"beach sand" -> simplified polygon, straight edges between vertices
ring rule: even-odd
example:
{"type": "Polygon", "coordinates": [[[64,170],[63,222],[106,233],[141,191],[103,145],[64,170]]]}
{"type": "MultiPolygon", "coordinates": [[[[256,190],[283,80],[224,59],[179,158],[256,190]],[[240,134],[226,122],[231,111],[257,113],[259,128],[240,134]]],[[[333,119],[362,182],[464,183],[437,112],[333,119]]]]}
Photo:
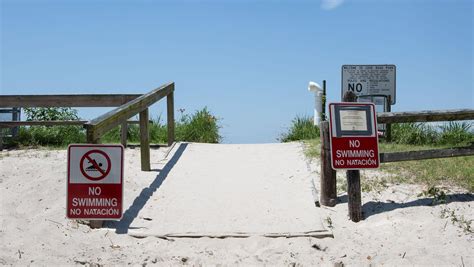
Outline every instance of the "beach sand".
{"type": "MultiPolygon", "coordinates": [[[[205,196],[188,193],[202,185],[184,187],[177,179],[175,184],[166,180],[150,197],[131,223],[128,233],[117,233],[117,223],[106,223],[103,229],[94,229],[65,217],[67,150],[27,149],[29,150],[0,151],[0,265],[68,265],[72,264],[137,265],[200,265],[332,265],[340,263],[352,265],[441,265],[474,266],[474,235],[466,231],[466,222],[474,219],[474,197],[461,189],[445,188],[448,203],[432,205],[432,198],[417,195],[427,188],[417,185],[389,185],[377,191],[363,192],[362,200],[365,219],[358,223],[351,222],[347,215],[347,196],[341,192],[337,206],[317,208],[309,205],[302,210],[299,205],[291,211],[314,213],[321,225],[314,225],[331,233],[333,237],[317,238],[312,237],[276,238],[263,237],[257,234],[244,238],[160,238],[153,235],[146,237],[131,236],[131,232],[146,229],[172,231],[172,222],[166,221],[166,228],[159,228],[159,220],[164,212],[151,204],[160,197],[171,198],[175,189],[177,208],[183,210],[179,203],[193,203],[195,197],[205,198],[205,196]]],[[[124,200],[125,208],[130,207],[143,191],[152,185],[176,151],[169,153],[168,148],[151,149],[152,172],[140,172],[140,149],[125,149],[125,189],[124,200]]],[[[309,196],[308,188],[297,192],[313,177],[315,186],[319,186],[319,162],[297,157],[303,164],[294,167],[304,173],[288,185],[287,192],[309,196]]],[[[282,172],[293,164],[264,160],[280,149],[298,149],[297,154],[302,156],[302,146],[299,142],[282,148],[282,144],[267,144],[268,156],[259,154],[263,161],[280,167],[282,172]]],[[[238,231],[255,229],[259,234],[266,229],[265,225],[249,228],[244,219],[240,218],[231,225],[223,225],[218,231],[238,231]]],[[[269,220],[261,219],[273,229],[307,230],[306,221],[293,229],[288,226],[288,221],[279,221],[281,214],[269,220]]],[[[265,206],[261,202],[253,206],[247,199],[242,207],[242,214],[253,214],[258,218],[258,210],[265,206]]],[[[175,228],[180,231],[203,224],[206,218],[192,214],[199,223],[193,224],[186,222],[175,228]]],[[[212,233],[215,214],[207,214],[211,225],[196,230],[212,233]]],[[[376,171],[362,173],[362,180],[366,176],[387,175],[376,171]]],[[[166,219],[176,219],[179,225],[179,212],[166,219]]],[[[276,212],[283,212],[279,208],[283,202],[279,202],[275,204],[276,212]]],[[[168,208],[173,208],[171,199],[166,204],[168,208]]],[[[184,177],[192,174],[176,173],[184,177]]],[[[222,152],[221,157],[232,157],[222,152]]],[[[273,157],[281,161],[286,157],[273,157]]],[[[234,172],[227,167],[223,171],[234,172]]]]}

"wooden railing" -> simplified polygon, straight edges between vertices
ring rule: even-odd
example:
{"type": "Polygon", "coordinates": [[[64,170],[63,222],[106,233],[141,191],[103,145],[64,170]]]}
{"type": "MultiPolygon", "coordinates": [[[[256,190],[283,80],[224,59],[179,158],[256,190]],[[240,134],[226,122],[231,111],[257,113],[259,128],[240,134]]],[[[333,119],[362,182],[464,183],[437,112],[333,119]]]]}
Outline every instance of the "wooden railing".
{"type": "Polygon", "coordinates": [[[0,95],[0,107],[73,107],[116,107],[126,103],[142,95],[140,94],[80,94],[82,95],[73,94],[71,95],[0,95]]]}
{"type": "MultiPolygon", "coordinates": [[[[474,120],[474,109],[459,109],[455,110],[440,110],[426,111],[404,112],[386,112],[377,114],[377,123],[396,123],[419,122],[451,121],[470,120],[474,120]]],[[[474,145],[467,147],[450,148],[415,151],[397,152],[390,152],[380,153],[380,162],[383,163],[403,161],[419,160],[450,157],[467,156],[474,155],[474,145]]]]}
{"type": "Polygon", "coordinates": [[[0,122],[0,128],[12,127],[24,125],[83,125],[87,132],[87,143],[99,143],[101,137],[108,131],[117,126],[121,125],[121,142],[125,147],[127,143],[127,124],[138,123],[140,128],[141,166],[143,171],[150,171],[149,118],[149,106],[167,96],[167,111],[168,145],[171,145],[174,141],[175,136],[174,131],[175,126],[174,117],[174,83],[168,83],[145,94],[96,94],[74,95],[0,95],[0,107],[111,107],[116,107],[115,109],[89,121],[4,121],[0,122]],[[139,114],[139,121],[130,121],[127,119],[139,114]]]}
{"type": "Polygon", "coordinates": [[[87,131],[87,139],[88,143],[98,143],[102,135],[111,129],[122,124],[122,129],[125,129],[124,125],[129,118],[139,113],[140,135],[141,157],[141,166],[143,171],[150,171],[150,157],[149,134],[148,124],[149,118],[149,114],[148,107],[166,96],[167,98],[167,115],[168,137],[168,145],[171,145],[174,141],[174,83],[168,83],[137,98],[120,106],[115,109],[104,114],[84,124],[87,131]]]}

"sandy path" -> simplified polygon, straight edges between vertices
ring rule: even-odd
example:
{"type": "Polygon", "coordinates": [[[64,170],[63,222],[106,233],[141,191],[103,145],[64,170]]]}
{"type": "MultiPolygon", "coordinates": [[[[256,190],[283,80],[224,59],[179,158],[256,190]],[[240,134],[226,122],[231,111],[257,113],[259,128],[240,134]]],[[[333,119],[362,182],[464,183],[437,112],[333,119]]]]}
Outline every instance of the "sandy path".
{"type": "MultiPolygon", "coordinates": [[[[313,265],[331,265],[339,262],[356,265],[382,264],[395,265],[433,265],[474,266],[474,237],[472,233],[467,233],[458,222],[453,222],[453,216],[443,217],[444,212],[454,213],[457,219],[474,220],[474,196],[461,190],[444,189],[448,195],[447,204],[431,205],[432,199],[417,196],[424,188],[417,185],[392,185],[377,192],[363,192],[362,199],[366,219],[358,223],[353,223],[347,219],[347,205],[345,201],[345,193],[341,193],[341,203],[333,208],[321,208],[318,212],[326,227],[331,226],[335,238],[268,238],[256,236],[247,238],[179,238],[167,240],[152,237],[135,238],[127,234],[118,234],[120,228],[91,229],[87,226],[65,219],[65,208],[66,150],[20,150],[0,153],[0,264],[26,265],[105,264],[111,265],[142,264],[176,265],[181,264],[206,265],[225,264],[287,266],[292,264],[313,265]]],[[[140,172],[139,150],[127,149],[125,153],[126,178],[125,207],[130,207],[142,195],[152,199],[160,194],[152,189],[160,184],[156,178],[160,170],[166,167],[166,149],[152,150],[152,172],[140,172]]],[[[134,220],[129,225],[147,222],[140,212],[145,209],[137,209],[128,213],[134,220]]],[[[316,180],[319,174],[319,162],[303,160],[316,180]]],[[[160,187],[164,188],[169,181],[172,188],[171,180],[165,179],[160,187]]],[[[370,174],[375,175],[376,171],[362,174],[362,180],[370,174]]],[[[151,200],[134,207],[150,205],[151,200]]]]}
{"type": "Polygon", "coordinates": [[[169,172],[165,171],[166,179],[141,209],[139,216],[147,220],[134,220],[130,227],[136,229],[129,232],[135,235],[163,235],[171,233],[185,233],[195,235],[213,235],[238,233],[251,235],[275,233],[290,234],[312,232],[314,236],[326,236],[330,234],[322,225],[318,210],[315,206],[311,190],[311,171],[306,164],[301,143],[248,145],[198,144],[193,143],[177,145],[172,158],[177,161],[169,172]]]}

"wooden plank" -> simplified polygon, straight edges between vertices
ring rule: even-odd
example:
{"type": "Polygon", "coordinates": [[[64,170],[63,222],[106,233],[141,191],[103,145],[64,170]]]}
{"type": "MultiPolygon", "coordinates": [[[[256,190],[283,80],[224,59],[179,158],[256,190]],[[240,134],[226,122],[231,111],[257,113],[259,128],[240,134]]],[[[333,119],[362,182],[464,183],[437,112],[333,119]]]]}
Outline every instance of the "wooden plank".
{"type": "Polygon", "coordinates": [[[330,138],[329,133],[329,121],[322,121],[320,124],[321,148],[321,169],[320,190],[321,192],[320,197],[320,201],[321,205],[333,207],[336,205],[337,196],[336,183],[336,171],[332,169],[331,164],[330,138]]]}
{"type": "Polygon", "coordinates": [[[287,238],[306,237],[323,238],[330,237],[334,237],[332,233],[328,231],[311,231],[307,232],[293,232],[271,233],[263,233],[241,232],[234,232],[212,233],[182,232],[184,233],[159,233],[147,234],[130,232],[129,235],[137,238],[141,238],[152,237],[164,239],[183,238],[201,238],[205,237],[210,238],[217,238],[221,239],[226,238],[246,238],[250,237],[257,236],[272,238],[279,238],[283,237],[287,238]]]}
{"type": "Polygon", "coordinates": [[[474,155],[474,144],[473,146],[467,147],[456,148],[440,149],[424,150],[416,151],[396,152],[384,153],[380,153],[380,159],[381,163],[396,162],[402,161],[419,160],[431,159],[440,158],[455,157],[466,156],[470,156],[474,155]]]}
{"type": "MultiPolygon", "coordinates": [[[[64,121],[0,121],[0,127],[5,127],[26,126],[55,126],[78,125],[82,125],[89,121],[79,120],[66,120],[64,121]]],[[[139,121],[135,120],[130,120],[126,122],[128,123],[126,124],[139,124],[139,121]]],[[[152,123],[151,119],[149,122],[152,123]]]]}
{"type": "Polygon", "coordinates": [[[98,138],[111,129],[121,124],[121,122],[133,116],[147,108],[154,103],[174,91],[174,83],[168,83],[137,98],[88,122],[84,125],[86,129],[91,129],[90,133],[94,138],[98,138]]]}
{"type": "Polygon", "coordinates": [[[168,146],[171,146],[175,140],[175,129],[174,110],[174,94],[172,91],[167,97],[167,135],[168,146]]]}
{"type": "Polygon", "coordinates": [[[0,95],[0,107],[116,107],[124,104],[134,99],[138,98],[142,94],[85,94],[81,95],[77,94],[69,94],[67,95],[0,95]]]}
{"type": "Polygon", "coordinates": [[[150,163],[150,153],[149,134],[148,119],[149,115],[148,108],[142,111],[141,111],[139,116],[140,118],[140,141],[141,163],[141,170],[144,171],[149,171],[151,170],[150,163]]]}
{"type": "Polygon", "coordinates": [[[417,122],[447,121],[464,120],[474,120],[474,109],[457,109],[453,110],[436,110],[424,111],[402,112],[383,112],[377,114],[377,123],[394,123],[417,122]]]}
{"type": "Polygon", "coordinates": [[[56,126],[60,125],[64,126],[69,125],[83,125],[83,124],[88,121],[82,121],[78,120],[76,121],[69,120],[65,121],[0,121],[0,126],[5,127],[26,126],[39,126],[37,125],[44,126],[56,126]]]}

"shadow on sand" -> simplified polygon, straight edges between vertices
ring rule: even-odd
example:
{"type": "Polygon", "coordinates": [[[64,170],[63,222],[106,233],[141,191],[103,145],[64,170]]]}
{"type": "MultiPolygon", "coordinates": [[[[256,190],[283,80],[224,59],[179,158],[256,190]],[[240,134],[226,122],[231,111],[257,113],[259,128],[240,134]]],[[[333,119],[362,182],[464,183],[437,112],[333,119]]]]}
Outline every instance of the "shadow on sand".
{"type": "MultiPolygon", "coordinates": [[[[422,198],[407,202],[403,203],[391,202],[384,202],[370,201],[362,204],[362,211],[365,219],[373,215],[392,211],[398,209],[413,207],[422,206],[434,206],[442,204],[446,204],[454,202],[469,202],[474,201],[474,194],[468,193],[458,193],[454,194],[450,194],[446,195],[446,200],[442,203],[437,202],[434,197],[428,198],[422,198]]],[[[338,197],[338,204],[347,203],[348,199],[347,195],[343,195],[338,197]]]]}
{"type": "Polygon", "coordinates": [[[117,234],[126,234],[130,228],[130,226],[141,210],[154,193],[161,185],[184,152],[187,146],[187,143],[181,143],[172,157],[162,169],[154,180],[148,187],[143,189],[140,194],[136,197],[131,206],[125,211],[121,220],[114,222],[109,222],[107,226],[111,228],[115,228],[117,234]]]}

